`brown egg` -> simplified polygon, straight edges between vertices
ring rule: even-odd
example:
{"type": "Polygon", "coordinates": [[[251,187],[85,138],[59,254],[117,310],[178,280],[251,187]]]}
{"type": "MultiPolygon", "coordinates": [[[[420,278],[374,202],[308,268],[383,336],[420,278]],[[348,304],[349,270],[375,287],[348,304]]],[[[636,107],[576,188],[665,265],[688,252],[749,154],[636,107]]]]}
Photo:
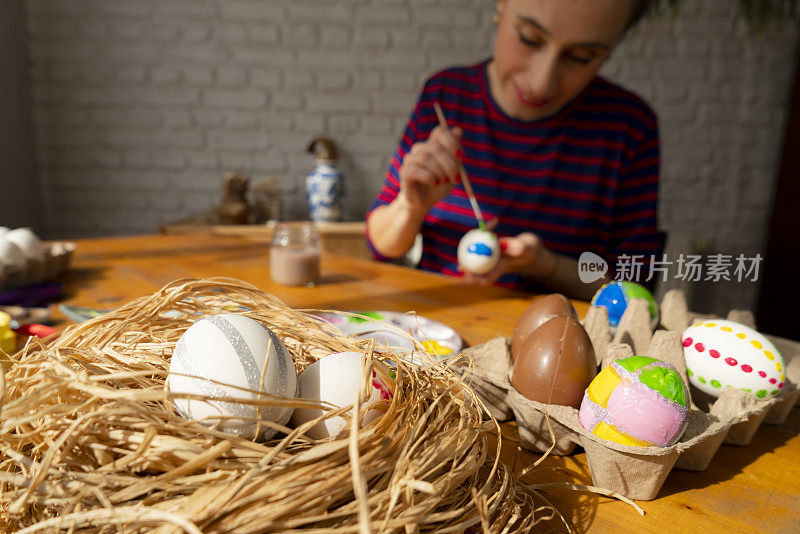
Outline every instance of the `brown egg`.
{"type": "Polygon", "coordinates": [[[555,317],[546,322],[534,331],[523,344],[513,368],[511,382],[517,391],[529,399],[544,403],[579,407],[585,390],[597,372],[597,365],[592,344],[582,325],[575,319],[567,317],[555,317]]]}
{"type": "Polygon", "coordinates": [[[512,361],[516,360],[520,348],[531,333],[548,320],[554,317],[568,317],[578,320],[577,314],[571,303],[564,295],[553,293],[536,300],[521,314],[514,327],[511,338],[511,353],[512,361]]]}

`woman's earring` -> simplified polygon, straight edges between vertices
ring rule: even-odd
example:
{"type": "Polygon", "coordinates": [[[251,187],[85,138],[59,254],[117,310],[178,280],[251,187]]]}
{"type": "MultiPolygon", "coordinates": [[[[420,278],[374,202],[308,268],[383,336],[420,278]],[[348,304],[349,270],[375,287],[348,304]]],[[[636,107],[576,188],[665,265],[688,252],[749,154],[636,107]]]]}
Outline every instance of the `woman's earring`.
{"type": "Polygon", "coordinates": [[[494,14],[492,19],[495,26],[496,26],[499,24],[500,18],[500,14],[497,10],[494,14]]]}

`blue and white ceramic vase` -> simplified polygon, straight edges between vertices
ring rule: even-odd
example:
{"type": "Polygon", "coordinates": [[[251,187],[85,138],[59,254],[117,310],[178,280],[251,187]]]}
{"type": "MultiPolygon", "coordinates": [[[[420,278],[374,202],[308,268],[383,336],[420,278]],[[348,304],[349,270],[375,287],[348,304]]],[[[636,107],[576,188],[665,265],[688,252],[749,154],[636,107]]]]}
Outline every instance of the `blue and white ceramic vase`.
{"type": "Polygon", "coordinates": [[[306,179],[306,193],[310,219],[319,222],[331,222],[340,220],[342,211],[343,187],[343,176],[334,163],[327,160],[318,160],[316,166],[308,175],[306,179]]]}
{"type": "Polygon", "coordinates": [[[308,146],[307,151],[316,157],[316,166],[308,175],[306,181],[306,195],[310,219],[317,222],[332,222],[340,220],[342,211],[343,187],[343,176],[337,168],[336,163],[338,156],[335,142],[323,136],[319,136],[312,140],[308,146]]]}

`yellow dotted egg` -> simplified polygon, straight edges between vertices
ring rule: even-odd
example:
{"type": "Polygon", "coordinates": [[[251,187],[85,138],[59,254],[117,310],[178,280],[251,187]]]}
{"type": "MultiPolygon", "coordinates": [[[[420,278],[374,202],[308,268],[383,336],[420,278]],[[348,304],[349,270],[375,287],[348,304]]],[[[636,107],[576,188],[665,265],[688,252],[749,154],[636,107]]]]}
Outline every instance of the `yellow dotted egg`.
{"type": "Polygon", "coordinates": [[[737,333],[739,334],[736,334],[738,338],[743,339],[747,338],[746,337],[746,334],[742,333],[737,333]]]}
{"type": "Polygon", "coordinates": [[[770,351],[764,351],[765,355],[769,360],[774,361],[774,356],[772,352],[770,351]]]}
{"type": "Polygon", "coordinates": [[[762,349],[763,348],[761,343],[759,341],[755,340],[751,340],[751,344],[756,348],[758,349],[762,349]]]}
{"type": "Polygon", "coordinates": [[[722,329],[720,330],[727,332],[732,332],[732,329],[730,327],[724,326],[720,328],[722,329]]]}

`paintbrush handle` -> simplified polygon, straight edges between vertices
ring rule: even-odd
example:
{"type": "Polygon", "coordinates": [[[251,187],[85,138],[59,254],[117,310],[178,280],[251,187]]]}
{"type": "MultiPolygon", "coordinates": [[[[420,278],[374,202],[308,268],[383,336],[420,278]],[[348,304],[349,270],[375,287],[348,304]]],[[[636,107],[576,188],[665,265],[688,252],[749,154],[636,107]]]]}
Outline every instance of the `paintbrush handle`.
{"type": "MultiPolygon", "coordinates": [[[[459,174],[480,228],[484,229],[484,222],[482,214],[467,174],[462,162],[459,160],[457,163],[459,174]]],[[[440,124],[443,128],[448,129],[447,122],[440,105],[438,102],[434,102],[434,108],[440,124]]]]}
{"type": "Polygon", "coordinates": [[[483,217],[470,183],[463,165],[459,163],[459,171],[462,181],[464,187],[479,223],[483,223],[483,217]]]}

